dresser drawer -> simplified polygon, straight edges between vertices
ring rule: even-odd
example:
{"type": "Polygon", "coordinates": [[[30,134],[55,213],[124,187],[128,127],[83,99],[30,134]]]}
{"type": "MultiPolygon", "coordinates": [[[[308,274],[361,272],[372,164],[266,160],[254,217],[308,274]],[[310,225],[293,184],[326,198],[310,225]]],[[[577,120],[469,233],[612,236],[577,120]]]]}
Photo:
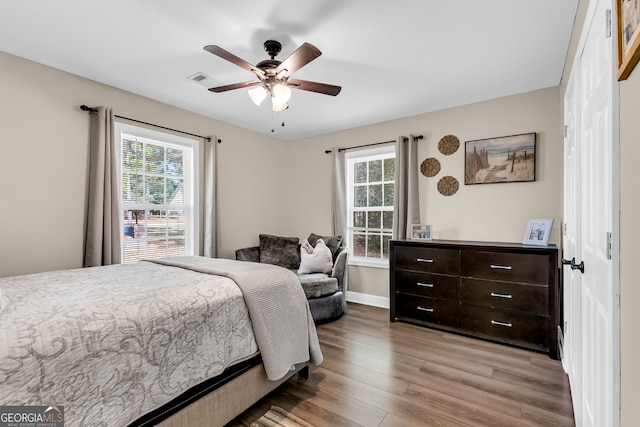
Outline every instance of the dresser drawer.
{"type": "Polygon", "coordinates": [[[401,269],[453,275],[459,275],[460,269],[460,256],[458,250],[434,248],[428,247],[396,246],[395,251],[395,267],[401,269]]]}
{"type": "Polygon", "coordinates": [[[467,304],[462,304],[462,328],[467,331],[493,337],[527,343],[542,347],[548,347],[547,330],[548,332],[548,318],[522,313],[476,306],[467,304]]]}
{"type": "Polygon", "coordinates": [[[459,300],[459,277],[404,270],[395,270],[395,288],[397,292],[419,295],[443,299],[450,299],[459,300]]]}
{"type": "Polygon", "coordinates": [[[460,298],[463,303],[469,303],[484,306],[509,310],[525,312],[542,316],[548,316],[549,312],[548,293],[548,287],[537,285],[533,285],[517,283],[497,282],[476,279],[462,278],[461,281],[460,298]]]}
{"type": "Polygon", "coordinates": [[[458,301],[446,300],[442,300],[399,293],[395,296],[396,302],[396,316],[414,319],[437,324],[459,328],[460,326],[460,305],[458,301]]]}
{"type": "Polygon", "coordinates": [[[543,255],[516,253],[509,253],[485,251],[473,251],[463,250],[461,255],[462,271],[461,275],[467,277],[544,285],[548,286],[549,282],[549,270],[548,272],[549,261],[548,256],[543,255]]]}

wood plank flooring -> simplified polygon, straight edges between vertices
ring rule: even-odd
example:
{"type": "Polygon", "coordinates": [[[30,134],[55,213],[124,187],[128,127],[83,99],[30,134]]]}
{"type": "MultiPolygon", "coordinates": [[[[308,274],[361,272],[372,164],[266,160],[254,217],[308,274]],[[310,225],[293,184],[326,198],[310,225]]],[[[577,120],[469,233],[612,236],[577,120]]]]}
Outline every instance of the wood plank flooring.
{"type": "Polygon", "coordinates": [[[316,327],[325,359],[321,366],[311,367],[309,381],[299,381],[294,377],[230,423],[228,427],[249,425],[267,411],[271,405],[278,405],[317,427],[330,426],[439,426],[451,427],[464,426],[522,427],[545,426],[574,426],[573,414],[569,384],[560,362],[552,360],[545,355],[399,322],[390,323],[388,310],[350,303],[346,314],[338,320],[316,327]]]}

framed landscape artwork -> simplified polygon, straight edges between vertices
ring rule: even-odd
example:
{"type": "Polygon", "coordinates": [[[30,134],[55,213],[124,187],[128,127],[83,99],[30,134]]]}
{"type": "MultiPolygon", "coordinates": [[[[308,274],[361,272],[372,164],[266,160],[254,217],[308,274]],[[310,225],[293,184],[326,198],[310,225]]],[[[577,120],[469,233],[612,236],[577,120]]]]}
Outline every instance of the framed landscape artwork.
{"type": "Polygon", "coordinates": [[[640,59],[640,0],[616,0],[616,20],[617,42],[617,70],[618,80],[626,80],[640,59]]]}
{"type": "Polygon", "coordinates": [[[465,142],[465,185],[479,184],[535,181],[536,159],[535,153],[536,149],[536,132],[516,135],[468,141],[465,142]]]}

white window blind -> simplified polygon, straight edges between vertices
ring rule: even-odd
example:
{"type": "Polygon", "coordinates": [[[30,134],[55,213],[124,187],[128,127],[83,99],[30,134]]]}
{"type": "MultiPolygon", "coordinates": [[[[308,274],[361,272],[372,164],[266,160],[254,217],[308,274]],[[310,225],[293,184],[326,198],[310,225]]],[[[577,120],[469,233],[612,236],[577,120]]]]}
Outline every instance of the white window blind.
{"type": "MultiPolygon", "coordinates": [[[[123,263],[130,263],[149,258],[156,258],[173,255],[191,255],[195,252],[194,161],[194,151],[197,146],[195,141],[180,144],[173,142],[177,137],[156,132],[153,139],[136,133],[134,128],[120,133],[121,206],[123,214],[123,263]]],[[[142,134],[150,131],[141,129],[142,134]]]]}

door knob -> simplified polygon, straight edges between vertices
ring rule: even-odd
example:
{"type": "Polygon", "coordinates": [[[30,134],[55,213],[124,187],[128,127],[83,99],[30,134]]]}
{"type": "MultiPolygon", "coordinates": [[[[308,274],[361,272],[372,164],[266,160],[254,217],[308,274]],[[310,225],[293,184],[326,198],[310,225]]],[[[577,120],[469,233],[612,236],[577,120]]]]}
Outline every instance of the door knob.
{"type": "Polygon", "coordinates": [[[575,263],[575,257],[574,257],[570,260],[562,259],[562,264],[564,265],[568,265],[570,266],[572,270],[580,270],[584,275],[584,261],[582,261],[578,264],[575,263]]]}

